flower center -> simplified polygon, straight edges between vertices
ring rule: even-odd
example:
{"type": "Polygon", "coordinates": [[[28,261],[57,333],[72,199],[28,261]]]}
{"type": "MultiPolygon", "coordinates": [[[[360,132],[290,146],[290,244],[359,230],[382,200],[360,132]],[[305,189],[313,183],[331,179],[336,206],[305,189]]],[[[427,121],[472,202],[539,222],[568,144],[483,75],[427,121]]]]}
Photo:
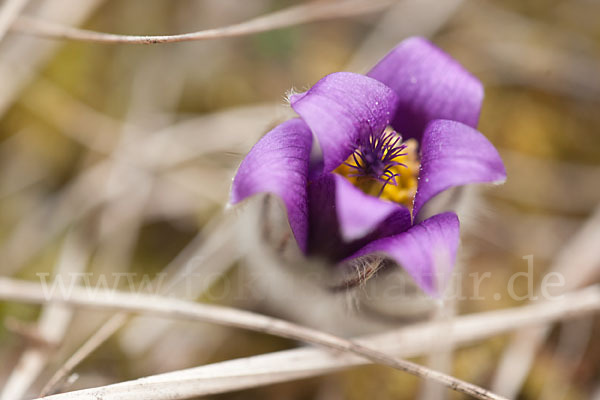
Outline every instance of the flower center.
{"type": "Polygon", "coordinates": [[[412,209],[412,204],[416,191],[419,168],[419,161],[417,155],[417,143],[413,138],[403,143],[401,136],[393,130],[387,130],[379,135],[372,135],[357,147],[353,154],[338,168],[334,172],[344,176],[357,187],[365,193],[402,204],[412,209]]]}

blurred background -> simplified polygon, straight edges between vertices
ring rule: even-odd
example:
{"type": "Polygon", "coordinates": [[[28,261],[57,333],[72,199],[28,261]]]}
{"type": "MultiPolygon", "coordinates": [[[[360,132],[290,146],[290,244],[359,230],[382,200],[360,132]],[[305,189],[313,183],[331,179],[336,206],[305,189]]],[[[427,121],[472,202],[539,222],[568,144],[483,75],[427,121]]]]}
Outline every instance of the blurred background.
{"type": "MultiPolygon", "coordinates": [[[[53,275],[94,272],[86,277],[93,284],[101,274],[134,272],[136,285],[162,272],[175,276],[182,263],[194,259],[205,279],[185,295],[263,312],[268,308],[224,284],[246,286],[238,276],[239,245],[233,241],[223,216],[231,179],[242,157],[264,132],[287,117],[285,95],[290,89],[304,90],[328,73],[344,70],[364,73],[404,37],[424,35],[448,52],[484,83],[486,93],[479,129],[499,148],[509,172],[506,185],[486,191],[474,228],[463,237],[467,272],[491,272],[494,278],[482,282],[480,293],[503,293],[512,273],[528,270],[528,255],[533,257],[535,288],[547,271],[561,271],[570,290],[598,282],[600,263],[600,4],[598,0],[400,0],[364,15],[327,20],[235,38],[145,46],[53,40],[10,30],[0,42],[0,275],[39,281],[41,272],[53,275]]],[[[540,337],[505,335],[454,350],[452,373],[461,379],[503,391],[518,399],[599,399],[600,391],[600,319],[596,316],[559,323],[540,337]],[[523,341],[529,350],[516,350],[523,341]]],[[[260,334],[200,324],[139,319],[117,321],[118,330],[76,369],[80,377],[65,390],[103,385],[181,368],[296,347],[297,343],[260,334]]],[[[295,5],[328,2],[281,0],[29,0],[22,14],[98,31],[127,34],[172,34],[225,26],[295,5]]],[[[6,384],[32,347],[33,331],[50,343],[28,373],[31,384],[23,396],[35,397],[63,362],[113,315],[105,312],[60,310],[6,302],[0,304],[0,388],[6,384]]],[[[419,379],[384,367],[367,366],[329,375],[209,397],[216,399],[429,399],[419,379]]],[[[460,314],[522,305],[509,296],[459,302],[460,314]]]]}

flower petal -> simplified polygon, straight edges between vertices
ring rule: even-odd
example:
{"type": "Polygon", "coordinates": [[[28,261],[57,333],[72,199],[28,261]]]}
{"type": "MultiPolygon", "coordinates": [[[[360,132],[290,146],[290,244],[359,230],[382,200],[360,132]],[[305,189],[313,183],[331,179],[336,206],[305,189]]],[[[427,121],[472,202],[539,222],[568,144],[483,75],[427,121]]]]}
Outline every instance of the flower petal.
{"type": "Polygon", "coordinates": [[[361,238],[372,232],[385,220],[394,213],[399,212],[405,216],[406,228],[410,225],[411,217],[408,209],[396,203],[389,201],[382,200],[378,198],[364,193],[342,176],[334,174],[336,185],[336,207],[340,230],[343,239],[348,242],[361,238]]]}
{"type": "Polygon", "coordinates": [[[391,89],[379,82],[363,75],[345,72],[337,72],[320,79],[308,92],[291,96],[290,101],[292,107],[302,118],[317,137],[323,156],[323,172],[330,172],[343,163],[355,149],[360,140],[372,133],[380,133],[389,124],[391,116],[397,106],[397,98],[391,89]]]}
{"type": "Polygon", "coordinates": [[[483,89],[481,83],[455,60],[424,38],[414,37],[402,42],[382,59],[367,75],[378,80],[393,89],[399,97],[399,105],[391,124],[405,139],[412,138],[420,140],[427,123],[436,119],[446,119],[455,120],[476,128],[478,122],[483,96],[483,89]]]}
{"type": "Polygon", "coordinates": [[[338,260],[347,256],[363,246],[365,242],[407,230],[411,225],[411,218],[410,211],[401,205],[387,201],[365,194],[340,175],[329,173],[322,176],[309,185],[310,244],[311,249],[334,260],[338,260]]]}
{"type": "Polygon", "coordinates": [[[376,253],[386,254],[400,264],[426,293],[436,296],[443,290],[455,262],[459,239],[459,220],[455,213],[442,213],[434,216],[412,227],[408,231],[371,242],[347,259],[348,260],[376,253]]]}
{"type": "Polygon", "coordinates": [[[473,183],[503,183],[506,178],[506,171],[501,158],[494,146],[489,142],[485,136],[475,129],[456,121],[436,120],[428,125],[424,134],[421,147],[421,163],[419,175],[419,181],[414,203],[414,216],[417,217],[424,204],[435,196],[443,191],[452,187],[473,183]]]}
{"type": "Polygon", "coordinates": [[[231,203],[235,204],[254,194],[267,192],[278,195],[283,201],[287,209],[289,223],[301,250],[306,251],[307,245],[308,225],[307,182],[309,161],[312,142],[312,133],[306,124],[300,119],[296,118],[280,124],[262,138],[251,150],[242,162],[233,181],[231,196],[231,203]]]}

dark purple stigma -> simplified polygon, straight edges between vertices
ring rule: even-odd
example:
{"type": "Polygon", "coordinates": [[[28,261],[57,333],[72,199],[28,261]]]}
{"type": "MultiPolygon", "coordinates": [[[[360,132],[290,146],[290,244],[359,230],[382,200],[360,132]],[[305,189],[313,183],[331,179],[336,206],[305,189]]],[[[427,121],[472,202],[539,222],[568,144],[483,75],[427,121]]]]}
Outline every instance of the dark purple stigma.
{"type": "Polygon", "coordinates": [[[351,156],[354,162],[345,162],[346,167],[347,166],[357,171],[348,177],[369,178],[375,179],[383,183],[380,193],[381,194],[386,185],[391,182],[393,185],[397,185],[395,178],[401,175],[392,171],[392,167],[400,165],[406,167],[408,166],[394,160],[397,158],[408,154],[403,152],[407,146],[402,143],[402,137],[394,131],[389,131],[376,135],[372,134],[360,144],[351,156]]]}

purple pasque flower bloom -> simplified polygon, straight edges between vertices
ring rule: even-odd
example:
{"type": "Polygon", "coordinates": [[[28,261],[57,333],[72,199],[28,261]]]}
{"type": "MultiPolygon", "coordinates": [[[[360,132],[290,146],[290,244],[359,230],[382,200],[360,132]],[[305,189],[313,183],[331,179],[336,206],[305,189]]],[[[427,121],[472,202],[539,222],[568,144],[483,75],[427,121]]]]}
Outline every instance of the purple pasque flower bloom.
{"type": "Polygon", "coordinates": [[[366,76],[347,72],[333,73],[323,78],[306,92],[290,96],[290,104],[300,117],[282,123],[264,136],[252,149],[241,164],[233,182],[230,202],[236,203],[257,193],[273,193],[281,198],[286,207],[291,228],[300,249],[307,255],[326,257],[335,264],[376,253],[390,257],[406,270],[423,290],[432,295],[438,294],[435,275],[448,272],[453,266],[459,241],[459,220],[453,212],[444,212],[422,220],[421,212],[428,201],[449,188],[472,183],[500,183],[506,179],[505,168],[498,153],[491,143],[476,129],[483,97],[482,84],[453,59],[423,38],[411,38],[402,42],[377,64],[366,76]],[[313,147],[320,150],[318,159],[310,158],[313,147]]]}

